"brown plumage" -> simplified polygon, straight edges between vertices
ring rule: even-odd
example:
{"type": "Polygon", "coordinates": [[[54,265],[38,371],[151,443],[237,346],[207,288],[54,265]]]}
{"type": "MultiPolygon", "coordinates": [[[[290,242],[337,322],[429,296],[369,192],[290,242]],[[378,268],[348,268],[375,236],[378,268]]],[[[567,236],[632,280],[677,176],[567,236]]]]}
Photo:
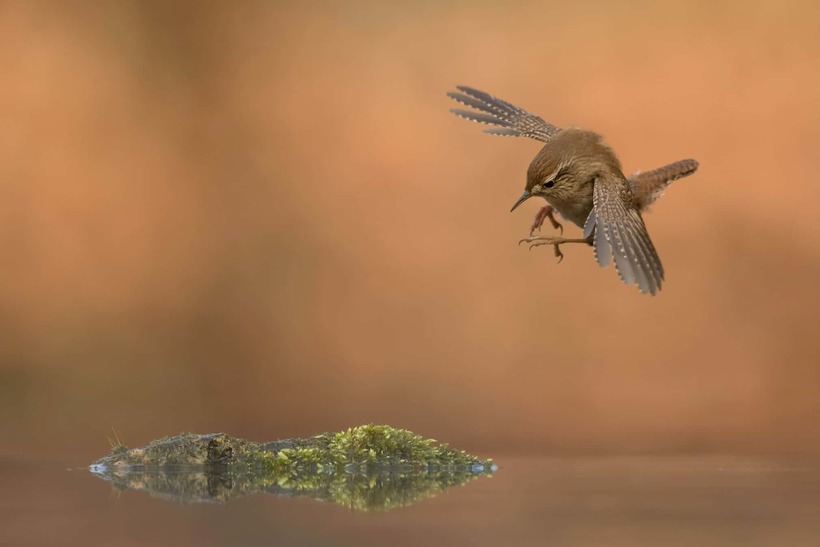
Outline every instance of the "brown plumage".
{"type": "Polygon", "coordinates": [[[674,181],[692,174],[696,171],[699,165],[697,161],[692,159],[684,159],[647,172],[638,172],[627,178],[630,188],[637,200],[641,211],[646,210],[648,206],[661,197],[665,188],[674,181]]]}
{"type": "Polygon", "coordinates": [[[538,211],[529,238],[520,241],[533,245],[553,245],[557,257],[562,257],[559,245],[566,243],[588,243],[594,246],[596,261],[605,268],[613,258],[619,275],[626,284],[636,284],[641,292],[655,294],[660,290],[664,277],[663,268],[640,213],[662,195],[662,191],[673,181],[694,173],[699,163],[693,159],[682,160],[654,170],[625,178],[618,158],[597,133],[573,128],[560,129],[518,107],[483,92],[459,85],[458,92],[448,92],[449,98],[479,111],[453,109],[452,113],[469,120],[493,126],[484,131],[490,134],[512,136],[526,136],[546,143],[530,164],[524,193],[514,205],[513,209],[532,196],[542,196],[549,204],[538,211]],[[562,228],[552,215],[554,211],[584,229],[584,237],[575,239],[533,235],[548,217],[555,228],[562,228]]]}

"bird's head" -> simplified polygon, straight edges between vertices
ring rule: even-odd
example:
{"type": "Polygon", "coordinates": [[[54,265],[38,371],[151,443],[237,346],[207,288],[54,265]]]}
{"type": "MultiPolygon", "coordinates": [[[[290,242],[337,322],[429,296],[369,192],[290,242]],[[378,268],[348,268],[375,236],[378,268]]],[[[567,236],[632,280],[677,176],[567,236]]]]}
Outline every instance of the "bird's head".
{"type": "Polygon", "coordinates": [[[610,148],[603,143],[601,136],[593,132],[570,128],[559,131],[552,140],[545,145],[531,163],[528,170],[525,191],[515,203],[510,211],[515,210],[521,203],[534,196],[541,196],[552,204],[560,204],[577,197],[581,187],[592,184],[596,175],[603,171],[620,170],[620,163],[610,148]]]}

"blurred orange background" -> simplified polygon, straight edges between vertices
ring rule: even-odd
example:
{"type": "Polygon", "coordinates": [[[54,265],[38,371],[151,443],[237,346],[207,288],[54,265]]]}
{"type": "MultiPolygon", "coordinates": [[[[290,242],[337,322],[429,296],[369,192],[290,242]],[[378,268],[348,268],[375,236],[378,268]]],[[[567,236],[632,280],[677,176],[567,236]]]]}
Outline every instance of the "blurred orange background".
{"type": "Polygon", "coordinates": [[[589,2],[325,2],[18,2],[0,6],[0,251],[4,270],[0,282],[0,435],[4,452],[38,453],[62,446],[83,463],[106,453],[112,425],[129,446],[184,430],[225,432],[260,440],[309,435],[371,421],[405,427],[481,454],[706,451],[745,452],[820,450],[820,291],[820,228],[816,219],[820,189],[820,5],[815,2],[589,2]],[[562,126],[582,126],[603,133],[630,173],[691,156],[702,162],[698,174],[673,184],[645,220],[667,270],[665,289],[655,298],[644,296],[596,265],[590,248],[567,248],[559,266],[548,247],[529,252],[515,243],[528,232],[536,200],[509,214],[539,143],[488,136],[450,114],[446,92],[459,83],[488,91],[562,126]]]}

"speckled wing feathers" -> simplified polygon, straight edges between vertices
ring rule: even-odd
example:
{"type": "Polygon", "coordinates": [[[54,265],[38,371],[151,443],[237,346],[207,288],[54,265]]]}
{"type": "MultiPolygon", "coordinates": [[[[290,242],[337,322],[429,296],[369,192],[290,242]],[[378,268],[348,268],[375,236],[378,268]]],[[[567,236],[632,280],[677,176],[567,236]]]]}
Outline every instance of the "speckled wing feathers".
{"type": "Polygon", "coordinates": [[[505,101],[481,91],[465,86],[457,86],[458,92],[448,92],[448,96],[457,102],[475,109],[479,112],[451,108],[451,112],[465,119],[488,125],[495,126],[484,130],[486,133],[505,136],[522,136],[532,138],[546,143],[557,133],[558,128],[548,123],[541,118],[505,101]]]}
{"type": "Polygon", "coordinates": [[[606,267],[613,257],[619,275],[626,284],[637,284],[640,291],[654,295],[661,287],[664,276],[663,266],[649,237],[634,197],[626,180],[616,175],[602,175],[595,180],[593,192],[593,208],[585,224],[584,231],[585,237],[589,237],[595,231],[593,242],[596,259],[601,267],[606,267]]]}

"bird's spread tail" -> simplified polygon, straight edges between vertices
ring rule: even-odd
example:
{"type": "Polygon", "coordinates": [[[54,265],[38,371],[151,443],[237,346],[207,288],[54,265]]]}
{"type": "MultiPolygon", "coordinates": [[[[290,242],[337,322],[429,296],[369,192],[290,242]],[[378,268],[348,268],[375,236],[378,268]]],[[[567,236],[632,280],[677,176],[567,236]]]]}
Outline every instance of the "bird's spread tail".
{"type": "Polygon", "coordinates": [[[650,171],[636,173],[628,177],[629,186],[638,203],[641,211],[662,196],[664,189],[673,181],[693,174],[699,168],[699,163],[693,159],[684,159],[650,171]]]}

